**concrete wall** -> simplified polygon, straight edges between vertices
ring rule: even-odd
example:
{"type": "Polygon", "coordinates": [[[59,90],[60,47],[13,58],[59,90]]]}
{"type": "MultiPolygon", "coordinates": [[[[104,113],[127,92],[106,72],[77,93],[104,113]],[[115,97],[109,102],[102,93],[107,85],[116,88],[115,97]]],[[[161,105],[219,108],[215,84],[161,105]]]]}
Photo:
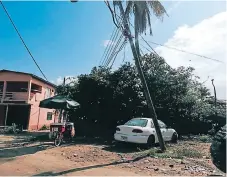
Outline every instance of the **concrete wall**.
{"type": "Polygon", "coordinates": [[[39,108],[39,102],[47,98],[46,95],[46,88],[49,88],[54,91],[53,93],[51,90],[51,95],[49,96],[54,96],[55,91],[56,90],[52,87],[36,79],[32,78],[31,83],[33,83],[42,86],[42,92],[40,93],[35,93],[31,98],[30,96],[29,103],[31,104],[31,108],[29,124],[29,129],[32,130],[39,129],[43,127],[44,125],[48,126],[51,124],[49,123],[57,122],[57,116],[55,116],[54,112],[56,111],[52,109],[39,108]],[[52,120],[47,120],[47,114],[48,112],[52,112],[53,113],[52,118],[52,120]]]}

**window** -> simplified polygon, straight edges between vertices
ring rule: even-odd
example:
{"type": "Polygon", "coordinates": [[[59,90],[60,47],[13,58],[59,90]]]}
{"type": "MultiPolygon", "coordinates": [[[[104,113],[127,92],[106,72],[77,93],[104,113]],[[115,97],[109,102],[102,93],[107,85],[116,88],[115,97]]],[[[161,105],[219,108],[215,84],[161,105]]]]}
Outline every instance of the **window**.
{"type": "Polygon", "coordinates": [[[162,121],[158,120],[159,126],[161,128],[166,128],[166,126],[162,121]]]}
{"type": "Polygon", "coordinates": [[[144,119],[133,119],[129,120],[129,121],[124,124],[130,126],[135,126],[146,127],[148,120],[144,119]]]}
{"type": "Polygon", "coordinates": [[[52,120],[52,112],[47,112],[47,120],[52,120]]]}

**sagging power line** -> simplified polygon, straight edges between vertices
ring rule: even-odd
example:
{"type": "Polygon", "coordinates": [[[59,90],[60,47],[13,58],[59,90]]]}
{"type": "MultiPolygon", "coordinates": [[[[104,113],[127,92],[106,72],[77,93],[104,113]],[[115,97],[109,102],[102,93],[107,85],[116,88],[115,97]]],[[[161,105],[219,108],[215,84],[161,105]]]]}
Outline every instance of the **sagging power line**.
{"type": "MultiPolygon", "coordinates": [[[[221,61],[220,60],[209,57],[202,55],[187,51],[173,47],[168,46],[157,43],[150,41],[145,40],[143,36],[140,34],[139,34],[142,39],[151,49],[158,57],[160,55],[153,49],[149,43],[149,42],[153,44],[157,45],[171,49],[182,52],[193,55],[203,58],[211,60],[222,63],[225,63],[221,61]]],[[[134,25],[129,21],[130,26],[134,29],[135,29],[134,25]]],[[[115,16],[116,15],[120,18],[122,19],[122,17],[121,17],[117,14],[115,12],[115,16]]]]}
{"type": "Polygon", "coordinates": [[[41,69],[37,62],[34,58],[31,52],[27,46],[25,42],[19,32],[17,28],[9,14],[7,10],[2,1],[0,1],[1,5],[2,5],[3,9],[5,12],[10,21],[18,35],[24,46],[28,52],[32,59],[35,64],[45,79],[48,80],[47,78],[41,69]]]}
{"type": "Polygon", "coordinates": [[[174,50],[189,54],[193,55],[207,59],[212,60],[214,61],[224,63],[222,61],[212,58],[202,55],[187,51],[173,47],[172,47],[165,45],[160,44],[155,42],[149,41],[147,41],[153,44],[168,48],[174,50]]]}

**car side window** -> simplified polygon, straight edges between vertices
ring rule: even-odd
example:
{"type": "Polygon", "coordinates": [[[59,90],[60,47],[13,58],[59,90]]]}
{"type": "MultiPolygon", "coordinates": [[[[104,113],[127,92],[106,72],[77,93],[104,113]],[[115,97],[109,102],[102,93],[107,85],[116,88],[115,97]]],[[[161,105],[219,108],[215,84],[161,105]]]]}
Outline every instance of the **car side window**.
{"type": "Polygon", "coordinates": [[[150,121],[150,127],[153,128],[154,128],[154,125],[152,121],[150,121]]]}
{"type": "Polygon", "coordinates": [[[160,128],[166,128],[166,126],[163,122],[159,121],[158,121],[160,128]]]}

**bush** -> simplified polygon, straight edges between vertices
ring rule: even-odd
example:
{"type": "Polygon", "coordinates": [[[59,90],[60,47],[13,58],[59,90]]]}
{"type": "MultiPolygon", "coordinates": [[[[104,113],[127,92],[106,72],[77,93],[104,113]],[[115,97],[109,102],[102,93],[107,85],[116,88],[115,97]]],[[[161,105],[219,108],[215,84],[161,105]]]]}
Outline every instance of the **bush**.
{"type": "Polygon", "coordinates": [[[48,128],[46,125],[44,125],[38,130],[49,130],[49,126],[48,128]]]}

